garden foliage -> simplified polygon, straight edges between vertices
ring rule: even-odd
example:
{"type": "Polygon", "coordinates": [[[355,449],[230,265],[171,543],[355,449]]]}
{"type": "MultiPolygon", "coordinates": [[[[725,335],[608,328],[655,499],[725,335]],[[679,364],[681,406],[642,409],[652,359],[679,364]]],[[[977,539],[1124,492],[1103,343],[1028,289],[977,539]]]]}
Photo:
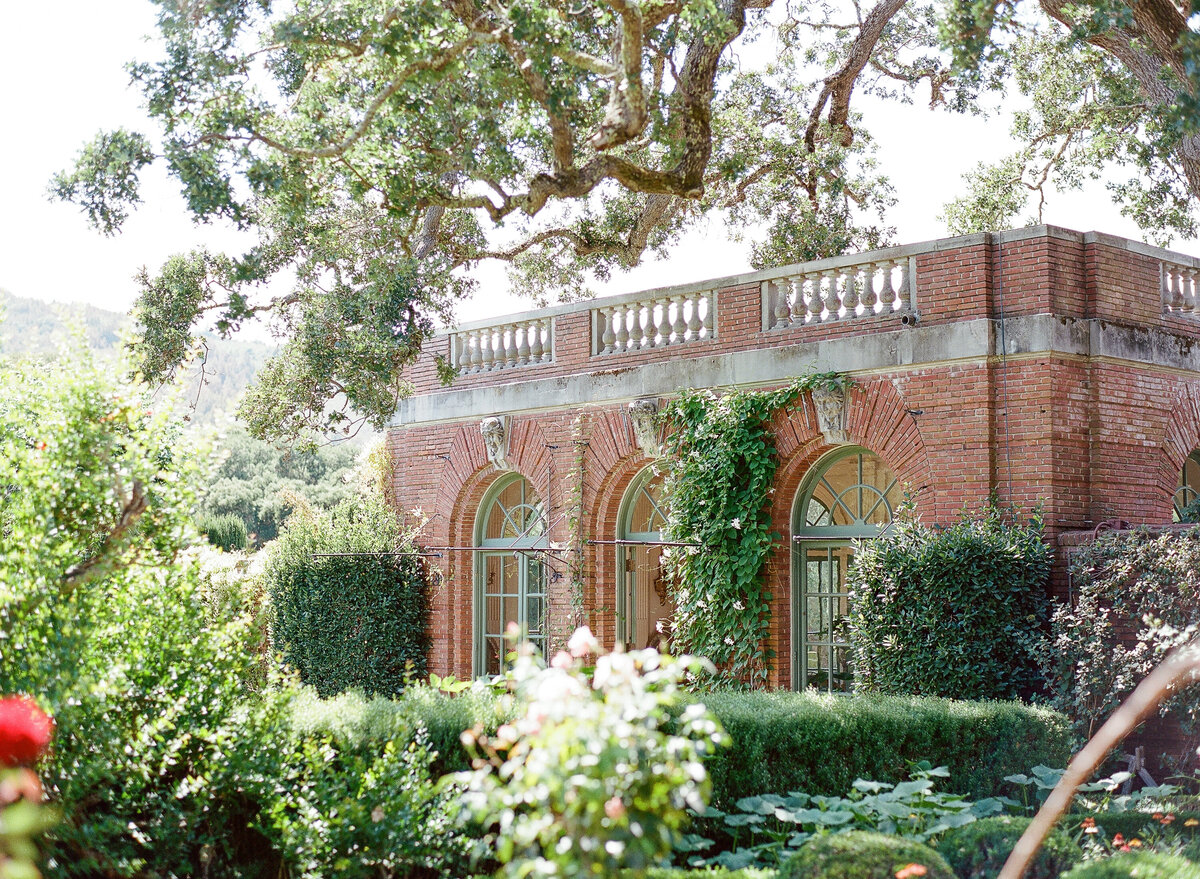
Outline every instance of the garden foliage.
{"type": "Polygon", "coordinates": [[[226,551],[243,550],[247,548],[248,536],[245,522],[237,516],[231,514],[209,515],[197,516],[196,528],[212,545],[226,551]]]}
{"type": "Polygon", "coordinates": [[[909,879],[914,876],[929,879],[957,879],[945,861],[936,851],[916,841],[864,831],[855,831],[850,833],[814,838],[779,869],[778,879],[909,879]]]}
{"type": "MultiPolygon", "coordinates": [[[[1059,606],[1052,616],[1051,637],[1039,655],[1050,688],[1051,704],[1072,718],[1079,738],[1089,738],[1132,689],[1175,646],[1193,638],[1200,622],[1200,528],[1182,533],[1166,533],[1156,536],[1146,532],[1102,535],[1092,544],[1081,549],[1071,563],[1073,602],[1059,606]]],[[[1164,703],[1163,711],[1176,710],[1188,729],[1195,730],[1200,716],[1200,689],[1191,687],[1164,703]]]]}
{"type": "Polygon", "coordinates": [[[451,794],[435,792],[428,768],[431,755],[419,739],[358,749],[343,746],[332,736],[303,735],[290,725],[291,684],[250,692],[245,685],[258,658],[246,649],[246,620],[214,622],[202,597],[196,566],[182,551],[190,536],[192,499],[176,436],[163,418],[148,414],[138,393],[114,386],[86,364],[22,367],[0,362],[0,531],[0,692],[35,694],[58,725],[54,745],[40,767],[48,794],[63,818],[47,835],[48,875],[93,877],[256,876],[398,876],[423,870],[432,875],[456,871],[463,839],[449,830],[451,794]],[[377,808],[389,821],[372,820],[377,808]]]}
{"type": "Polygon", "coordinates": [[[699,672],[704,661],[663,655],[652,649],[599,656],[592,668],[584,668],[584,660],[599,649],[589,630],[579,629],[547,669],[532,646],[522,644],[509,678],[518,706],[514,719],[489,736],[480,730],[463,734],[469,748],[475,749],[479,768],[461,778],[469,787],[463,801],[471,815],[494,832],[494,853],[508,876],[608,877],[626,868],[638,875],[665,863],[679,839],[688,811],[705,808],[709,786],[703,760],[726,741],[719,725],[699,703],[679,707],[678,685],[686,674],[699,672]]]}
{"type": "Polygon", "coordinates": [[[898,694],[919,694],[961,699],[1011,699],[1030,694],[1038,679],[1034,653],[1039,631],[1049,611],[1047,587],[1052,552],[1042,539],[1042,522],[1037,515],[1026,523],[1015,522],[1007,512],[991,505],[975,516],[966,516],[947,528],[932,528],[911,517],[900,517],[882,537],[858,547],[848,576],[851,593],[848,625],[856,682],[859,690],[898,694]]]}
{"type": "MultiPolygon", "coordinates": [[[[949,831],[936,843],[936,847],[959,879],[994,879],[1030,822],[1030,818],[1006,815],[981,818],[976,822],[949,831]]],[[[1055,827],[1043,841],[1040,848],[1025,874],[1025,879],[1056,879],[1081,859],[1081,850],[1062,829],[1055,827]]]]}
{"type": "Polygon", "coordinates": [[[780,536],[772,532],[768,507],[778,463],[770,420],[776,411],[794,404],[807,389],[845,382],[838,374],[820,374],[799,379],[786,387],[771,391],[734,391],[719,396],[710,391],[684,391],[662,414],[671,428],[666,439],[667,478],[664,491],[670,499],[667,539],[699,545],[668,556],[673,581],[672,596],[676,608],[672,643],[677,649],[706,657],[716,664],[727,680],[763,684],[774,654],[765,645],[770,619],[770,594],[764,587],[764,566],[780,536]]]}
{"type": "Polygon", "coordinates": [[[742,798],[736,802],[737,811],[724,815],[710,808],[705,817],[722,817],[734,844],[711,859],[710,863],[731,868],[751,866],[777,866],[816,837],[866,830],[925,843],[952,829],[973,824],[977,819],[1003,812],[1007,802],[994,797],[972,802],[959,795],[934,790],[936,780],[949,777],[945,767],[932,768],[924,761],[914,769],[912,779],[895,784],[857,778],[845,797],[814,796],[796,791],[785,794],[767,794],[742,798]]]}
{"type": "Polygon", "coordinates": [[[1065,766],[1071,754],[1068,719],[1053,711],[1009,702],[962,702],[931,698],[869,695],[837,696],[811,693],[718,691],[704,694],[704,702],[727,730],[734,744],[710,760],[714,805],[729,810],[739,798],[767,792],[803,791],[812,795],[842,796],[859,777],[897,784],[907,778],[911,763],[923,760],[950,769],[946,789],[977,799],[989,798],[1002,788],[1005,776],[1026,770],[1032,761],[1065,766]]]}
{"type": "Polygon", "coordinates": [[[401,532],[394,511],[375,493],[341,502],[330,514],[302,506],[291,518],[270,552],[264,575],[272,611],[271,632],[273,645],[287,664],[298,671],[302,680],[327,697],[355,687],[369,694],[398,694],[408,679],[425,673],[429,643],[429,574],[422,559],[412,553],[413,545],[401,532]]]}
{"type": "Polygon", "coordinates": [[[1200,865],[1195,864],[1180,856],[1166,853],[1133,852],[1117,854],[1110,858],[1087,861],[1062,874],[1062,879],[1200,879],[1200,865]]]}

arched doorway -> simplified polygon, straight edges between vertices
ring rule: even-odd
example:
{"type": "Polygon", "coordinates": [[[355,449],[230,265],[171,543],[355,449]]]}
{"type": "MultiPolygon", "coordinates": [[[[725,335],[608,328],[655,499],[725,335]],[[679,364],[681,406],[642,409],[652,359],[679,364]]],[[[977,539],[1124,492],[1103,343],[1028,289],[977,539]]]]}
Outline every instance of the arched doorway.
{"type": "Polygon", "coordinates": [[[794,689],[816,688],[827,691],[849,691],[852,681],[849,652],[842,623],[848,611],[846,576],[855,541],[877,537],[891,523],[894,511],[902,498],[902,491],[892,470],[876,455],[858,446],[838,449],[815,463],[801,485],[792,512],[792,679],[794,689]]]}
{"type": "Polygon", "coordinates": [[[514,622],[520,629],[523,637],[544,653],[546,637],[546,567],[539,551],[549,549],[544,508],[528,480],[516,474],[500,478],[485,495],[476,522],[474,611],[474,670],[477,675],[500,674],[510,648],[505,638],[506,628],[514,622]]]}
{"type": "Polygon", "coordinates": [[[1173,497],[1172,521],[1176,522],[1200,520],[1200,470],[1200,449],[1194,451],[1185,459],[1180,474],[1180,483],[1173,497]]]}
{"type": "Polygon", "coordinates": [[[626,492],[620,508],[618,541],[617,640],[635,649],[659,645],[674,611],[666,590],[663,568],[662,533],[666,525],[666,504],[663,490],[664,476],[647,467],[635,478],[626,492]]]}

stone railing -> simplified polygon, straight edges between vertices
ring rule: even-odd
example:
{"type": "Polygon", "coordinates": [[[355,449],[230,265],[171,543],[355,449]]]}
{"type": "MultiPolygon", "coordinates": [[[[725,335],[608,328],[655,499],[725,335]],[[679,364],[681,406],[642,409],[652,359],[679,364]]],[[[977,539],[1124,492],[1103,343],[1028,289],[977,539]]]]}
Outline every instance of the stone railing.
{"type": "Polygon", "coordinates": [[[1200,270],[1195,267],[1163,261],[1159,263],[1161,268],[1161,294],[1163,311],[1194,317],[1200,317],[1200,301],[1198,301],[1198,277],[1200,270]]]}
{"type": "Polygon", "coordinates": [[[841,257],[799,265],[796,272],[781,278],[762,282],[763,331],[904,312],[909,321],[916,317],[915,257],[911,256],[854,262],[841,257]]]}
{"type": "Polygon", "coordinates": [[[688,344],[713,339],[717,336],[715,290],[655,295],[648,298],[629,298],[592,308],[592,352],[594,356],[688,344]]]}
{"type": "Polygon", "coordinates": [[[464,375],[554,362],[554,321],[552,317],[536,317],[477,328],[460,330],[450,334],[449,356],[451,365],[464,375]]]}

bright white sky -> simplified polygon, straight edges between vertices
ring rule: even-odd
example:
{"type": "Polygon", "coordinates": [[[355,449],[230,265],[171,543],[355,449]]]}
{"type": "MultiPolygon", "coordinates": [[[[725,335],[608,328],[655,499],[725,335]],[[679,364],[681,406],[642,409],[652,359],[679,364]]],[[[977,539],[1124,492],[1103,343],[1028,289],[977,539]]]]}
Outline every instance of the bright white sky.
{"type": "MultiPolygon", "coordinates": [[[[129,88],[124,63],[135,57],[151,59],[155,53],[144,37],[154,32],[154,8],[145,0],[64,0],[49,7],[35,3],[4,2],[0,16],[0,115],[4,131],[0,141],[0,287],[18,295],[52,301],[79,301],[114,310],[128,310],[137,292],[131,276],[143,264],[154,271],[167,256],[204,244],[216,249],[238,249],[239,237],[233,230],[192,224],[186,216],[177,188],[161,171],[151,171],[143,181],[143,204],[118,237],[106,238],[89,228],[74,206],[46,200],[46,185],[53,172],[68,167],[80,146],[102,128],[126,127],[153,133],[140,108],[138,92],[129,88]]],[[[856,98],[856,109],[865,111],[879,146],[880,165],[893,181],[899,200],[890,218],[901,244],[945,236],[945,229],[937,218],[946,202],[961,191],[961,175],[979,161],[998,158],[1008,148],[1006,119],[962,117],[917,107],[881,107],[856,98]]],[[[717,220],[682,243],[669,261],[648,264],[611,282],[602,292],[618,293],[746,271],[745,245],[729,242],[717,220]]],[[[1120,216],[1098,185],[1091,193],[1059,196],[1050,201],[1046,222],[1084,231],[1093,229],[1139,238],[1137,227],[1120,216]]],[[[461,308],[461,319],[476,319],[530,307],[510,292],[502,269],[487,270],[479,296],[461,308]]],[[[1196,242],[1175,242],[1176,249],[1199,253],[1196,242]]]]}

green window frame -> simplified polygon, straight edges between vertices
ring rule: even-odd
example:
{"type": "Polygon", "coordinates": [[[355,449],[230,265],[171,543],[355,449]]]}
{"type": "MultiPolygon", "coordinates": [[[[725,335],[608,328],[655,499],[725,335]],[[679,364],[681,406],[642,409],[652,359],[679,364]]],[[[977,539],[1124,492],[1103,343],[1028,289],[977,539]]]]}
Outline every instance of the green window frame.
{"type": "Polygon", "coordinates": [[[848,590],[845,575],[857,541],[874,539],[887,529],[904,494],[896,476],[881,458],[863,447],[852,446],[839,449],[818,460],[810,469],[802,483],[793,506],[792,523],[791,632],[793,689],[813,687],[830,692],[848,692],[852,686],[849,645],[840,626],[848,607],[848,590]]]}
{"type": "Polygon", "coordinates": [[[638,556],[652,552],[658,555],[667,517],[665,498],[663,492],[664,475],[655,471],[653,467],[646,467],[633,479],[622,500],[618,517],[618,540],[648,544],[644,547],[629,545],[617,545],[616,636],[619,643],[629,643],[637,640],[638,621],[636,613],[640,589],[653,588],[653,584],[639,582],[639,570],[649,570],[646,560],[638,556]]]}
{"type": "Polygon", "coordinates": [[[509,622],[518,624],[523,640],[533,643],[544,655],[547,635],[547,570],[543,559],[537,552],[549,548],[544,507],[529,481],[518,473],[497,480],[486,494],[476,520],[474,585],[473,662],[475,676],[499,674],[503,669],[509,648],[505,636],[509,622]]]}
{"type": "MultiPolygon", "coordinates": [[[[1172,522],[1184,522],[1186,509],[1200,500],[1200,448],[1192,452],[1184,461],[1180,474],[1180,483],[1172,499],[1172,522]]],[[[1192,518],[1197,518],[1193,513],[1192,518]]]]}

